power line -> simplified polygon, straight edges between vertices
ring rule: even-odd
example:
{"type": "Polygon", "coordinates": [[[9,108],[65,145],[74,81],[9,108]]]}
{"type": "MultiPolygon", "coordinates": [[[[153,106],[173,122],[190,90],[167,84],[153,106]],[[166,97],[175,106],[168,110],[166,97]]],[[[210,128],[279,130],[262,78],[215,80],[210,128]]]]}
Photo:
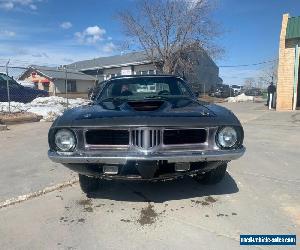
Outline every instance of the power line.
{"type": "Polygon", "coordinates": [[[222,68],[229,68],[240,67],[244,67],[255,66],[264,64],[271,63],[279,60],[277,59],[274,60],[266,61],[250,64],[236,65],[222,65],[217,67],[222,68]]]}
{"type": "MultiPolygon", "coordinates": [[[[46,67],[50,67],[46,70],[47,69],[43,69],[43,70],[50,71],[56,71],[54,72],[60,71],[64,72],[64,69],[58,68],[59,67],[49,66],[45,65],[40,67],[35,65],[33,61],[28,61],[20,59],[14,59],[12,64],[16,63],[17,64],[26,64],[23,66],[11,66],[8,68],[15,69],[25,70],[30,68],[35,69],[46,67]],[[26,65],[30,64],[29,65],[29,66],[26,65]]],[[[275,60],[264,61],[256,63],[251,64],[231,65],[223,65],[217,66],[220,68],[229,68],[248,67],[255,66],[264,64],[271,63],[278,61],[278,59],[273,59],[275,60]]],[[[72,72],[69,71],[73,69],[67,69],[68,73],[82,75],[82,72],[76,72],[76,70],[75,70],[72,72]]],[[[5,59],[0,58],[0,68],[4,68],[6,66],[1,64],[5,59]]],[[[230,78],[234,78],[236,77],[232,77],[230,78]]]]}

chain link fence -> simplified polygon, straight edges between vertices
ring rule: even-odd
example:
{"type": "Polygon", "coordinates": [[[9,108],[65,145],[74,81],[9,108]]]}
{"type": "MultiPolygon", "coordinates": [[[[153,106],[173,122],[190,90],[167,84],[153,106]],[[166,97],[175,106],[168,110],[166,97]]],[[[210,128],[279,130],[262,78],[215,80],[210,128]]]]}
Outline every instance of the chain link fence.
{"type": "Polygon", "coordinates": [[[12,114],[29,112],[42,116],[47,119],[49,117],[56,117],[64,112],[65,109],[75,107],[88,102],[88,95],[97,82],[95,78],[72,69],[69,69],[65,67],[56,68],[52,67],[43,67],[37,66],[23,67],[13,66],[8,64],[0,66],[0,114],[12,114]]]}
{"type": "MultiPolygon", "coordinates": [[[[1,119],[1,114],[32,113],[37,114],[47,120],[52,120],[63,113],[66,109],[78,106],[88,102],[88,97],[97,83],[97,78],[66,67],[57,67],[59,68],[39,66],[21,67],[9,64],[4,65],[0,65],[0,121],[1,119]]],[[[204,87],[205,91],[198,96],[200,100],[216,103],[227,101],[226,98],[217,98],[220,91],[210,92],[204,87]]],[[[250,96],[243,96],[243,101],[256,101],[261,99],[250,96]]],[[[233,96],[231,93],[226,95],[230,98],[233,96]]]]}

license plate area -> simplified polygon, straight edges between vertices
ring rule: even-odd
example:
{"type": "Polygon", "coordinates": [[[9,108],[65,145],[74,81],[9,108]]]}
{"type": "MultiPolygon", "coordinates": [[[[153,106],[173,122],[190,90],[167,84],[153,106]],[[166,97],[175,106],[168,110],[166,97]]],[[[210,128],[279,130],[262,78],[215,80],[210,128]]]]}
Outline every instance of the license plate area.
{"type": "Polygon", "coordinates": [[[175,171],[178,172],[182,172],[189,171],[190,169],[190,163],[175,163],[175,171]]]}
{"type": "Polygon", "coordinates": [[[117,165],[104,165],[103,168],[103,173],[109,175],[117,175],[119,172],[119,166],[117,165]]]}

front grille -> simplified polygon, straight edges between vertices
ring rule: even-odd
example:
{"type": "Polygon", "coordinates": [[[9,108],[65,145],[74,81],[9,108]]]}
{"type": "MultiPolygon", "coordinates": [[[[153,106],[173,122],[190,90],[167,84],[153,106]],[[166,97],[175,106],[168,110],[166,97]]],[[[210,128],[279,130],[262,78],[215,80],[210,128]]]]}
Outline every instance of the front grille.
{"type": "Polygon", "coordinates": [[[129,131],[127,130],[112,130],[106,129],[104,130],[90,130],[85,133],[86,144],[93,145],[129,145],[129,131]]]}
{"type": "Polygon", "coordinates": [[[131,132],[131,136],[132,144],[133,146],[147,150],[155,147],[160,145],[161,143],[161,130],[157,129],[143,128],[139,129],[133,130],[131,132]]]}
{"type": "Polygon", "coordinates": [[[190,144],[197,144],[206,142],[207,138],[207,131],[204,129],[171,129],[169,130],[164,130],[163,141],[164,145],[171,145],[190,144]]]}
{"type": "Polygon", "coordinates": [[[106,128],[104,129],[94,129],[88,130],[84,133],[85,137],[85,144],[92,146],[102,146],[106,147],[113,146],[120,146],[125,147],[132,146],[139,149],[144,150],[150,150],[158,147],[162,145],[170,146],[174,145],[175,146],[189,144],[201,144],[207,141],[207,129],[192,129],[178,128],[170,129],[166,128],[162,128],[140,127],[142,128],[130,129],[110,129],[106,128]]]}

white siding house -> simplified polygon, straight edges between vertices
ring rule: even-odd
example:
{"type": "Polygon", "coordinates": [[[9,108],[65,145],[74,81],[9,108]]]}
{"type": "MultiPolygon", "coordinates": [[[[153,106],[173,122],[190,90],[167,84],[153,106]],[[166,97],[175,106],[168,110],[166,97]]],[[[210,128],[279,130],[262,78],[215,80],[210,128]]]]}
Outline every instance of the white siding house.
{"type": "Polygon", "coordinates": [[[65,96],[67,91],[68,96],[74,98],[78,97],[82,97],[87,98],[89,90],[94,87],[97,80],[95,77],[83,73],[73,69],[66,69],[50,67],[38,66],[30,66],[27,70],[23,72],[19,78],[19,80],[24,81],[31,82],[35,84],[36,88],[48,91],[50,95],[57,96],[65,96]]]}

